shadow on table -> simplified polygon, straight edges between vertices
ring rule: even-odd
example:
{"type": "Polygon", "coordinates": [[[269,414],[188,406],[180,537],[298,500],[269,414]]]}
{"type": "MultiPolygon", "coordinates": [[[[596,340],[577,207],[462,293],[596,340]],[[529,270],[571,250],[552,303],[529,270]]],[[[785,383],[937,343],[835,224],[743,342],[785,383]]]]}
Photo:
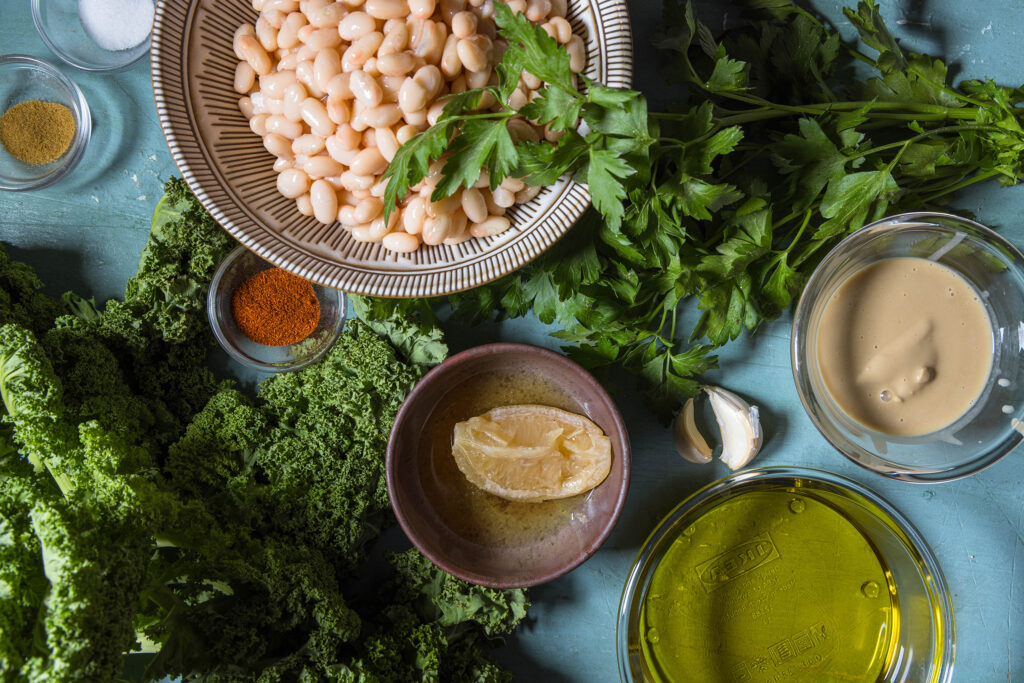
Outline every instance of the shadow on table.
{"type": "Polygon", "coordinates": [[[43,291],[53,297],[57,298],[66,291],[70,290],[87,298],[91,296],[90,291],[89,280],[83,272],[82,254],[72,249],[38,248],[25,249],[9,244],[3,244],[7,254],[11,260],[25,263],[33,268],[44,284],[43,291]],[[52,283],[60,283],[59,287],[52,283]]]}
{"type": "Polygon", "coordinates": [[[75,171],[66,181],[65,189],[75,191],[94,186],[100,179],[120,164],[126,164],[131,150],[139,135],[139,106],[122,86],[120,81],[121,73],[102,78],[80,79],[79,83],[91,110],[92,132],[89,144],[84,157],[75,171]]]}

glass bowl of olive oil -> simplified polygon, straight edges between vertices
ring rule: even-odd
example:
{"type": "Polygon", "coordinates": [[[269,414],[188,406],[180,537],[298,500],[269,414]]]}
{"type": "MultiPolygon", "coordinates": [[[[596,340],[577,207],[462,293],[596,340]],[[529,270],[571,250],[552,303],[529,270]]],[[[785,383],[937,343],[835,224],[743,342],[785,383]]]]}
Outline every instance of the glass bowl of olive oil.
{"type": "Polygon", "coordinates": [[[616,644],[622,681],[652,683],[808,682],[837,681],[944,683],[951,681],[955,648],[955,632],[950,595],[939,565],[922,536],[893,506],[870,490],[838,475],[801,468],[765,468],[737,473],[699,490],[669,513],[645,543],[627,579],[619,610],[616,644]]]}

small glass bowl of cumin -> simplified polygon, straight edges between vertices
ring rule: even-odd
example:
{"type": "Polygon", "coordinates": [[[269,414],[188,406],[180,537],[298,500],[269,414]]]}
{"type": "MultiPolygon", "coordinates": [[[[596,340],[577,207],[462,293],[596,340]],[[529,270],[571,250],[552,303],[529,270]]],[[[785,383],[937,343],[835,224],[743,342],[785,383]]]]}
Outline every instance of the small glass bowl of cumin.
{"type": "Polygon", "coordinates": [[[91,119],[89,107],[79,87],[49,63],[31,56],[14,54],[0,57],[0,114],[4,137],[14,149],[10,151],[5,144],[0,144],[0,190],[21,191],[34,190],[49,186],[67,176],[78,164],[84,154],[91,135],[91,119]],[[50,139],[39,141],[30,139],[39,129],[60,136],[60,140],[50,139]],[[25,148],[40,158],[19,158],[25,148]],[[62,147],[52,154],[46,151],[54,145],[62,147]],[[29,127],[30,122],[41,125],[29,127]]]}
{"type": "MultiPolygon", "coordinates": [[[[264,340],[273,343],[263,344],[252,340],[242,331],[245,325],[240,325],[233,308],[233,301],[236,291],[247,284],[251,287],[253,277],[265,271],[275,270],[275,266],[240,245],[228,255],[214,274],[207,297],[207,311],[212,330],[220,346],[236,361],[254,370],[270,373],[288,372],[303,368],[322,358],[335,343],[343,329],[346,309],[345,296],[342,291],[309,283],[318,303],[319,317],[313,330],[297,341],[274,346],[277,339],[284,340],[289,335],[282,329],[263,330],[272,338],[264,340]]],[[[271,302],[282,292],[259,292],[255,300],[271,302]]],[[[262,287],[281,281],[280,277],[260,277],[262,287]]],[[[294,321],[286,321],[283,325],[289,325],[294,321]]]]}

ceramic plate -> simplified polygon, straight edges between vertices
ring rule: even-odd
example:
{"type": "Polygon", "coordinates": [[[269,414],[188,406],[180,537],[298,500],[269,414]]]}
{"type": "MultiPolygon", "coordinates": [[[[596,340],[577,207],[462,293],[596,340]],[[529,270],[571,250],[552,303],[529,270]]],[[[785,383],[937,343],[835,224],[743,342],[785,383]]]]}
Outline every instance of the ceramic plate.
{"type": "MultiPolygon", "coordinates": [[[[498,237],[469,240],[458,245],[425,246],[410,255],[393,254],[377,244],[355,242],[338,222],[328,226],[297,213],[294,201],[278,194],[271,158],[240,112],[232,85],[237,60],[231,48],[234,31],[243,22],[253,23],[257,15],[248,0],[164,0],[158,4],[152,36],[152,73],[155,98],[161,125],[176,164],[194,192],[219,223],[241,243],[268,261],[320,284],[362,294],[392,297],[436,296],[463,290],[489,282],[526,264],[561,237],[582,214],[590,199],[587,189],[565,178],[546,188],[534,200],[508,211],[513,227],[498,237]]],[[[612,86],[632,85],[632,41],[625,0],[570,0],[568,18],[575,32],[585,39],[589,61],[584,75],[612,86]]]]}

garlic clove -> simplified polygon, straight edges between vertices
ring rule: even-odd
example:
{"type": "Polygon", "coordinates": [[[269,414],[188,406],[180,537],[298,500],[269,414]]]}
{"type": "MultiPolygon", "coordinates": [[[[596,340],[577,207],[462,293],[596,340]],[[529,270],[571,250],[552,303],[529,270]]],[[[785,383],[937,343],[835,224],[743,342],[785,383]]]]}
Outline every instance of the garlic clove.
{"type": "Polygon", "coordinates": [[[685,459],[691,462],[702,464],[710,462],[712,457],[712,450],[697,427],[695,422],[694,399],[690,398],[686,402],[675,420],[673,428],[673,439],[676,450],[685,459]]]}
{"type": "Polygon", "coordinates": [[[759,452],[763,441],[758,408],[750,405],[736,394],[720,387],[704,386],[703,389],[708,396],[721,432],[722,444],[722,454],[720,459],[734,471],[748,464],[759,452]]]}

